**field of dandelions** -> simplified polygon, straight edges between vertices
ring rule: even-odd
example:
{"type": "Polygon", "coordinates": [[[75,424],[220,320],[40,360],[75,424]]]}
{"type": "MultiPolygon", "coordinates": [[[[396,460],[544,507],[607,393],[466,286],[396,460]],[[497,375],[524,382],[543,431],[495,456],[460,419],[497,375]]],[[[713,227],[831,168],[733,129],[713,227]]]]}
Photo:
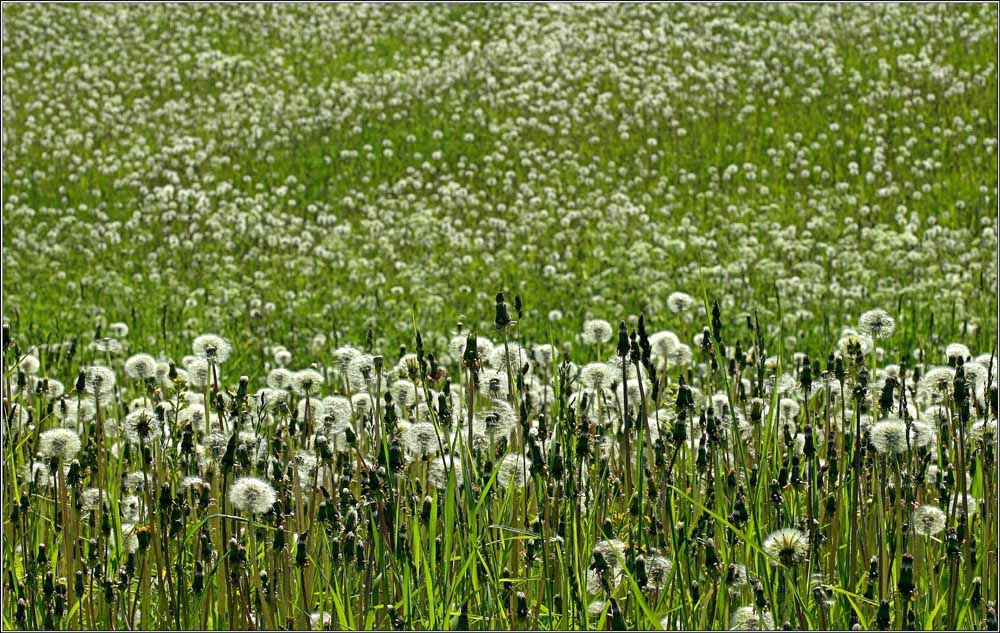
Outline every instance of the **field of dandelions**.
{"type": "Polygon", "coordinates": [[[995,5],[3,5],[3,182],[2,621],[3,629],[859,629],[997,629],[997,9],[995,5]]]}

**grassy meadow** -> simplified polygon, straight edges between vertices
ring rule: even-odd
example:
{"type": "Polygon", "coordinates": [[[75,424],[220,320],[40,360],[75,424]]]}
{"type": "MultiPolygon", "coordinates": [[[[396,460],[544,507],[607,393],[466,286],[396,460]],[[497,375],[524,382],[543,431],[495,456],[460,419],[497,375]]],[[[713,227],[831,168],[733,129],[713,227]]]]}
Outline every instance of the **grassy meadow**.
{"type": "Polygon", "coordinates": [[[998,14],[996,4],[624,5],[571,4],[135,5],[3,4],[2,617],[4,630],[640,629],[667,630],[997,630],[998,14]]]}

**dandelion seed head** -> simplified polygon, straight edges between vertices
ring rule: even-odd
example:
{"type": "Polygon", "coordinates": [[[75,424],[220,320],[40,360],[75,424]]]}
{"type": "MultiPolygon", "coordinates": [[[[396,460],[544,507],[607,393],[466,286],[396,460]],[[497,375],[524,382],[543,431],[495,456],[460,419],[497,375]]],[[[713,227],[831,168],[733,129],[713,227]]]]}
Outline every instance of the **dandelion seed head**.
{"type": "Polygon", "coordinates": [[[332,617],[330,613],[323,611],[317,611],[310,614],[309,617],[310,626],[312,630],[329,630],[332,626],[332,617]]]}
{"type": "Polygon", "coordinates": [[[195,355],[207,361],[217,364],[224,364],[230,355],[232,350],[232,346],[227,340],[220,336],[215,334],[203,334],[194,339],[192,345],[192,349],[195,355]]]}
{"type": "Polygon", "coordinates": [[[67,462],[72,460],[81,449],[81,441],[76,432],[65,428],[56,428],[44,432],[39,435],[39,445],[38,452],[41,457],[47,459],[60,459],[67,462]]]}
{"type": "Polygon", "coordinates": [[[649,341],[652,355],[660,357],[669,360],[673,354],[675,354],[682,344],[675,333],[671,331],[664,330],[655,333],[649,336],[649,341]]]}
{"type": "Polygon", "coordinates": [[[273,357],[275,364],[282,368],[287,367],[292,361],[292,355],[289,350],[282,346],[280,346],[273,351],[273,357]]]}
{"type": "Polygon", "coordinates": [[[81,496],[81,503],[84,510],[94,511],[100,507],[101,503],[107,500],[107,494],[104,490],[97,488],[90,488],[85,490],[84,490],[81,496]]]}
{"type": "Polygon", "coordinates": [[[408,455],[412,461],[421,460],[434,456],[439,452],[439,437],[432,422],[418,422],[410,426],[402,435],[402,443],[408,455]]]}
{"type": "Polygon", "coordinates": [[[695,302],[693,297],[686,293],[678,291],[675,291],[668,296],[667,301],[667,307],[671,312],[676,314],[688,311],[693,306],[695,302]]]}
{"type": "Polygon", "coordinates": [[[123,550],[129,554],[135,553],[139,549],[139,544],[136,526],[131,523],[123,523],[121,526],[122,546],[123,550]]]}
{"type": "Polygon", "coordinates": [[[157,369],[157,362],[151,355],[139,353],[130,357],[125,361],[124,368],[126,375],[135,380],[142,380],[155,377],[157,369]]]}
{"type": "Polygon", "coordinates": [[[187,372],[187,382],[192,387],[199,388],[203,388],[209,385],[212,379],[210,366],[207,360],[195,357],[186,357],[184,364],[187,372]]]}
{"type": "Polygon", "coordinates": [[[583,342],[587,344],[603,344],[610,341],[614,332],[611,325],[608,321],[601,319],[593,319],[584,322],[583,326],[582,337],[583,342]]]}
{"type": "Polygon", "coordinates": [[[181,487],[186,490],[192,487],[192,486],[197,487],[205,486],[206,482],[202,478],[195,476],[186,476],[181,483],[181,487]]]}
{"type": "Polygon", "coordinates": [[[763,544],[764,551],[773,558],[773,564],[780,564],[786,566],[792,566],[803,561],[808,557],[809,549],[808,537],[800,530],[792,528],[784,528],[775,531],[768,535],[763,544]]]}
{"type": "Polygon", "coordinates": [[[96,351],[103,354],[116,355],[121,353],[125,350],[123,344],[117,339],[109,337],[103,337],[94,340],[91,344],[91,347],[96,351]]]}
{"type": "Polygon", "coordinates": [[[596,362],[585,365],[580,371],[579,381],[585,387],[592,390],[600,391],[609,386],[612,382],[612,375],[611,368],[605,363],[596,362]]]}
{"type": "Polygon", "coordinates": [[[683,343],[680,343],[675,350],[668,355],[669,362],[672,366],[685,368],[690,366],[693,360],[693,353],[691,347],[683,343]]]}
{"type": "Polygon", "coordinates": [[[745,565],[737,564],[731,564],[727,573],[726,582],[729,593],[734,595],[739,593],[741,589],[747,585],[748,581],[747,571],[745,565]]]}
{"type": "Polygon", "coordinates": [[[972,424],[969,431],[969,442],[970,446],[974,446],[979,442],[983,442],[988,447],[993,448],[996,446],[998,437],[997,420],[989,420],[979,419],[972,424]]]}
{"type": "Polygon", "coordinates": [[[508,453],[498,466],[497,481],[499,485],[505,488],[511,486],[518,488],[523,488],[527,480],[531,475],[531,468],[530,461],[522,454],[508,453]]]}
{"type": "Polygon", "coordinates": [[[129,495],[121,500],[119,504],[121,514],[123,521],[130,523],[138,523],[141,519],[141,503],[139,497],[135,495],[129,495]]]}
{"type": "Polygon", "coordinates": [[[294,391],[301,396],[314,396],[318,395],[324,383],[324,377],[320,372],[315,369],[307,368],[294,373],[292,384],[294,391]]]}
{"type": "Polygon", "coordinates": [[[790,398],[781,398],[779,402],[779,412],[781,417],[788,423],[790,423],[796,419],[800,411],[800,405],[794,400],[790,398]]]}
{"type": "Polygon", "coordinates": [[[495,345],[487,357],[488,364],[492,368],[505,373],[508,371],[508,363],[511,372],[516,376],[525,364],[530,364],[531,355],[528,350],[524,349],[519,345],[515,343],[510,343],[506,345],[495,345]]]}
{"type": "Polygon", "coordinates": [[[922,505],[913,512],[911,521],[913,529],[915,533],[923,536],[933,536],[945,530],[947,517],[945,512],[939,508],[931,505],[922,505]]]}
{"type": "Polygon", "coordinates": [[[937,440],[937,432],[933,424],[919,420],[911,420],[910,435],[911,447],[915,449],[926,447],[935,444],[937,440]]]}
{"type": "Polygon", "coordinates": [[[455,474],[456,485],[461,486],[463,483],[463,474],[461,460],[453,458],[450,454],[438,457],[431,461],[428,471],[428,482],[439,489],[446,489],[450,470],[455,474]]]}
{"type": "Polygon", "coordinates": [[[355,393],[350,399],[351,404],[357,416],[363,418],[374,412],[375,407],[371,396],[365,392],[358,393],[355,393]]]}
{"type": "Polygon", "coordinates": [[[951,359],[960,358],[964,360],[970,357],[971,353],[969,349],[966,345],[959,343],[951,343],[945,347],[945,355],[947,359],[951,359]]]}
{"type": "Polygon", "coordinates": [[[476,431],[493,440],[508,436],[513,432],[517,424],[517,415],[510,404],[502,400],[493,400],[488,411],[476,417],[474,427],[476,431]]]}
{"type": "Polygon", "coordinates": [[[608,601],[600,600],[595,600],[588,605],[587,610],[588,615],[592,618],[598,618],[604,611],[608,601]]]}
{"type": "Polygon", "coordinates": [[[229,491],[229,500],[233,507],[242,512],[249,512],[253,514],[265,514],[271,509],[277,498],[275,490],[270,484],[259,478],[246,476],[238,478],[229,491]]]}
{"type": "Polygon", "coordinates": [[[672,562],[667,558],[661,555],[653,555],[646,558],[647,589],[652,590],[658,590],[666,588],[669,584],[672,570],[672,562]]]}
{"type": "Polygon", "coordinates": [[[154,411],[142,408],[131,412],[125,416],[122,426],[122,430],[129,442],[136,444],[143,442],[148,442],[157,440],[161,435],[161,424],[154,411]]]}
{"type": "Polygon", "coordinates": [[[277,390],[286,390],[291,389],[294,379],[294,373],[283,367],[278,367],[270,371],[267,376],[266,382],[268,387],[277,390]]]}
{"type": "Polygon", "coordinates": [[[110,394],[113,389],[116,382],[116,377],[114,372],[111,368],[103,366],[91,366],[84,370],[85,375],[84,382],[86,391],[92,395],[103,396],[110,394]]]}
{"type": "Polygon", "coordinates": [[[31,375],[37,374],[40,368],[40,362],[38,356],[32,353],[28,353],[19,360],[17,364],[17,367],[26,374],[31,375]]]}
{"type": "Polygon", "coordinates": [[[975,498],[967,492],[962,492],[952,496],[949,506],[949,513],[958,517],[966,508],[970,519],[978,512],[978,504],[975,498]]]}
{"type": "Polygon", "coordinates": [[[905,422],[898,419],[890,418],[877,422],[870,430],[870,441],[879,454],[901,454],[906,452],[910,446],[907,437],[907,430],[905,422]]]}
{"type": "Polygon", "coordinates": [[[550,344],[541,344],[533,347],[533,357],[536,363],[544,367],[551,367],[553,361],[556,357],[556,350],[554,346],[550,344]]]}
{"type": "Polygon", "coordinates": [[[605,539],[595,543],[592,552],[602,555],[605,561],[612,565],[620,565],[624,563],[626,547],[624,542],[619,539],[605,539]]]}
{"type": "Polygon", "coordinates": [[[393,402],[398,406],[403,407],[407,407],[415,405],[417,401],[418,395],[417,389],[413,382],[405,379],[400,379],[393,382],[390,387],[390,391],[393,397],[393,402]]]}
{"type": "Polygon", "coordinates": [[[376,372],[374,366],[374,356],[369,354],[360,354],[352,359],[347,367],[346,374],[350,388],[355,391],[364,391],[374,384],[376,377],[376,372]]]}
{"type": "Polygon", "coordinates": [[[319,467],[320,463],[319,459],[314,453],[300,449],[295,456],[295,463],[301,485],[306,486],[312,486],[316,480],[319,473],[319,467]]]}
{"type": "Polygon", "coordinates": [[[345,345],[337,348],[333,352],[333,357],[335,366],[340,373],[346,375],[351,364],[354,360],[363,355],[362,351],[349,345],[345,345]]]}
{"type": "Polygon", "coordinates": [[[137,491],[144,487],[146,480],[146,476],[144,472],[140,470],[141,471],[133,471],[124,475],[122,479],[123,486],[126,490],[137,491]]]}
{"type": "Polygon", "coordinates": [[[736,609],[732,614],[730,620],[730,630],[735,631],[751,631],[774,630],[774,623],[772,615],[766,611],[762,613],[757,611],[754,606],[743,606],[736,609]]]}
{"type": "Polygon", "coordinates": [[[863,334],[875,339],[882,339],[890,337],[893,333],[895,329],[895,320],[883,309],[877,308],[863,313],[859,319],[859,331],[863,334]]]}
{"type": "Polygon", "coordinates": [[[843,356],[847,357],[849,353],[850,348],[856,345],[860,347],[861,353],[866,356],[874,350],[874,343],[871,337],[866,334],[850,332],[842,336],[838,341],[837,346],[838,350],[843,356]]]}

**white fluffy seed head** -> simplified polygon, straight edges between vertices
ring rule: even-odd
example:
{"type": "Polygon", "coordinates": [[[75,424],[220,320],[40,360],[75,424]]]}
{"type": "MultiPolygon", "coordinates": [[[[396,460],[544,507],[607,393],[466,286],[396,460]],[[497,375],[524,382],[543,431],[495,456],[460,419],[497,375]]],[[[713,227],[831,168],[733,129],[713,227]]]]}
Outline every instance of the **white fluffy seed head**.
{"type": "Polygon", "coordinates": [[[667,359],[669,362],[671,356],[679,349],[681,342],[675,333],[671,331],[665,330],[654,333],[649,337],[649,341],[652,355],[658,356],[667,359]]]}
{"type": "Polygon", "coordinates": [[[911,520],[913,529],[916,534],[924,536],[932,536],[941,532],[946,528],[946,515],[944,511],[937,507],[929,505],[922,505],[913,512],[911,520]]]}
{"type": "Polygon", "coordinates": [[[294,373],[292,384],[296,393],[303,396],[307,395],[311,397],[319,394],[324,382],[324,377],[319,371],[309,368],[294,373]]]}
{"type": "Polygon", "coordinates": [[[754,606],[743,606],[736,609],[732,614],[730,620],[730,630],[735,631],[753,631],[774,630],[774,623],[773,618],[769,612],[758,612],[754,606]]]}
{"type": "Polygon", "coordinates": [[[410,459],[414,461],[425,459],[436,455],[440,450],[439,437],[432,422],[419,422],[409,426],[402,434],[402,443],[410,459]]]}
{"type": "Polygon", "coordinates": [[[877,422],[870,431],[870,441],[879,454],[903,454],[913,445],[908,441],[906,424],[902,420],[891,418],[877,422]]]}
{"type": "Polygon", "coordinates": [[[110,394],[113,389],[116,382],[116,377],[113,370],[104,366],[92,366],[84,370],[85,376],[84,382],[86,391],[91,394],[99,396],[104,396],[110,394]]]}
{"type": "Polygon", "coordinates": [[[691,308],[695,302],[693,297],[686,293],[677,291],[670,294],[667,299],[667,307],[673,314],[685,312],[691,308]]]}
{"type": "Polygon", "coordinates": [[[530,461],[522,454],[509,453],[500,463],[498,467],[497,480],[498,484],[503,487],[513,486],[517,488],[523,488],[527,480],[531,475],[531,470],[530,461]]]}
{"type": "Polygon", "coordinates": [[[808,556],[809,550],[809,543],[807,535],[798,529],[790,528],[784,528],[772,532],[765,540],[763,544],[764,551],[772,557],[773,564],[779,564],[790,567],[805,560],[808,556]]]}
{"type": "Polygon", "coordinates": [[[140,353],[132,356],[127,359],[124,365],[124,370],[127,376],[136,380],[142,380],[155,377],[157,372],[157,361],[149,354],[140,353]]]}
{"type": "Polygon", "coordinates": [[[278,367],[269,372],[266,381],[269,388],[281,390],[290,389],[293,383],[294,375],[291,371],[283,367],[278,367]]]}
{"type": "Polygon", "coordinates": [[[255,514],[263,514],[269,511],[275,503],[277,497],[275,489],[267,482],[261,479],[247,476],[237,479],[230,490],[229,500],[233,507],[242,512],[249,512],[255,514]]]}
{"type": "Polygon", "coordinates": [[[81,440],[75,432],[66,428],[57,428],[40,433],[38,454],[42,457],[48,459],[61,459],[65,461],[70,461],[76,456],[81,447],[81,440]]]}
{"type": "Polygon", "coordinates": [[[883,309],[878,308],[868,311],[862,314],[859,319],[859,328],[860,332],[874,339],[882,339],[890,337],[893,333],[895,329],[895,320],[883,309]]]}
{"type": "Polygon", "coordinates": [[[608,321],[601,319],[592,319],[584,322],[583,326],[582,337],[583,342],[589,344],[604,344],[611,340],[614,331],[611,325],[608,321]]]}
{"type": "Polygon", "coordinates": [[[232,346],[227,340],[220,336],[215,334],[204,334],[197,337],[193,342],[192,347],[194,354],[210,362],[217,364],[223,364],[229,357],[232,350],[232,346]]]}
{"type": "Polygon", "coordinates": [[[580,371],[579,380],[583,387],[597,391],[609,387],[613,379],[611,369],[606,363],[595,362],[585,365],[580,371]]]}
{"type": "Polygon", "coordinates": [[[30,353],[20,359],[17,364],[17,367],[26,374],[33,375],[39,371],[40,367],[40,361],[36,354],[30,353]]]}
{"type": "Polygon", "coordinates": [[[945,356],[949,359],[957,358],[966,359],[970,357],[971,353],[967,345],[959,343],[952,343],[947,345],[945,351],[945,356]]]}
{"type": "Polygon", "coordinates": [[[456,483],[459,487],[463,482],[463,474],[461,460],[455,459],[449,455],[443,455],[432,460],[428,469],[428,481],[438,489],[444,489],[447,487],[449,472],[454,472],[456,483]]]}

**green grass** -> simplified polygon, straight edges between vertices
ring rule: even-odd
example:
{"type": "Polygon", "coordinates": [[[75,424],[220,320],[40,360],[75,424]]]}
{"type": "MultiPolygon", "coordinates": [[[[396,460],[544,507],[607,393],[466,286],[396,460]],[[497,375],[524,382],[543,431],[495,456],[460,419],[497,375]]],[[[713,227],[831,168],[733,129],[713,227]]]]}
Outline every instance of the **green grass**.
{"type": "MultiPolygon", "coordinates": [[[[967,438],[973,423],[996,424],[988,379],[976,388],[969,420],[959,419],[954,395],[918,390],[919,376],[946,362],[945,345],[961,342],[982,362],[997,342],[997,12],[991,5],[632,6],[445,5],[10,5],[3,6],[3,319],[13,341],[4,351],[4,625],[21,628],[305,628],[312,612],[328,613],[333,628],[660,628],[728,628],[738,608],[761,601],[776,625],[823,629],[877,626],[883,598],[898,630],[911,612],[918,627],[983,628],[995,595],[995,517],[975,512],[950,560],[943,533],[923,538],[904,525],[916,504],[943,505],[941,491],[918,482],[927,466],[967,468],[975,499],[996,502],[996,440],[967,438]],[[580,386],[556,364],[492,367],[514,412],[531,411],[504,443],[450,448],[468,483],[428,484],[426,460],[392,469],[390,450],[409,423],[430,422],[443,445],[461,431],[436,409],[447,383],[462,404],[451,413],[483,421],[490,403],[448,340],[471,331],[502,343],[554,344],[557,361],[606,362],[617,340],[591,345],[579,336],[585,320],[604,319],[637,331],[641,313],[650,332],[671,330],[694,354],[690,362],[660,368],[658,393],[648,381],[626,416],[649,419],[665,442],[654,446],[645,427],[621,432],[621,407],[581,402],[580,386]],[[298,395],[261,418],[252,399],[287,348],[291,370],[314,366],[328,377],[320,396],[356,395],[332,354],[345,345],[386,357],[383,378],[362,388],[380,406],[376,416],[350,415],[359,448],[322,461],[323,489],[273,469],[319,450],[303,429],[298,395]],[[102,423],[122,425],[138,397],[157,408],[176,442],[194,405],[263,441],[267,459],[190,459],[168,443],[100,435],[102,423]],[[83,438],[80,481],[28,481],[41,433],[61,425],[56,407],[85,397],[73,389],[79,372],[94,363],[113,367],[120,381],[99,421],[70,424],[83,438]],[[918,419],[946,405],[934,448],[887,458],[868,446],[855,464],[854,440],[852,411],[873,418],[904,416],[903,393],[918,419]],[[189,370],[192,339],[216,331],[234,344],[216,386],[125,379],[123,361],[139,351],[189,370]],[[816,517],[823,542],[797,567],[777,567],[762,548],[769,533],[816,517]],[[140,495],[152,541],[128,557],[122,548],[123,473],[140,471],[154,482],[140,495]],[[254,518],[238,512],[226,497],[227,486],[244,473],[269,480],[289,507],[254,518]],[[583,590],[595,543],[614,538],[626,544],[620,576],[611,592],[583,590]],[[522,488],[498,483],[496,468],[506,453],[531,449],[527,423],[540,425],[544,458],[522,488]],[[748,420],[756,397],[767,409],[744,438],[730,420],[705,437],[672,443],[673,424],[706,431],[713,395],[748,420]],[[874,307],[895,318],[895,333],[859,359],[842,338],[874,307]],[[799,403],[794,432],[823,431],[815,459],[787,446],[776,416],[783,397],[799,403]],[[773,388],[781,379],[801,381],[803,354],[819,363],[812,379],[833,370],[833,353],[847,365],[844,382],[806,392],[773,388]],[[412,381],[418,399],[386,418],[389,378],[412,381]],[[672,570],[660,589],[643,582],[637,555],[670,559],[672,570]],[[496,292],[524,300],[516,327],[494,328],[496,292]],[[905,551],[914,554],[916,593],[906,602],[896,588],[905,551]],[[889,365],[903,367],[891,410],[878,406],[889,365]],[[703,351],[694,338],[708,328],[718,300],[725,332],[703,351]],[[125,323],[121,353],[106,353],[91,344],[125,323]],[[698,390],[687,418],[675,407],[681,377],[698,390]],[[107,511],[77,507],[89,487],[107,491],[107,511]],[[181,490],[187,475],[206,479],[206,506],[181,490]],[[696,297],[694,308],[677,313],[666,307],[675,290],[696,297]],[[752,583],[727,588],[729,565],[744,565],[752,583]],[[64,398],[34,393],[44,378],[62,381],[64,398]],[[297,565],[293,535],[304,535],[306,565],[297,565]],[[339,510],[335,521],[317,519],[320,500],[339,510]],[[28,352],[40,361],[36,372],[17,367],[28,352]],[[548,387],[554,400],[537,411],[533,400],[548,387]],[[84,593],[75,595],[75,570],[86,568],[84,593]],[[866,578],[870,556],[878,555],[879,579],[866,578]],[[749,516],[733,519],[738,497],[749,516]],[[191,589],[202,562],[203,589],[191,589]],[[173,499],[160,508],[161,483],[173,499]]],[[[193,443],[209,446],[207,429],[191,428],[193,443]]]]}

